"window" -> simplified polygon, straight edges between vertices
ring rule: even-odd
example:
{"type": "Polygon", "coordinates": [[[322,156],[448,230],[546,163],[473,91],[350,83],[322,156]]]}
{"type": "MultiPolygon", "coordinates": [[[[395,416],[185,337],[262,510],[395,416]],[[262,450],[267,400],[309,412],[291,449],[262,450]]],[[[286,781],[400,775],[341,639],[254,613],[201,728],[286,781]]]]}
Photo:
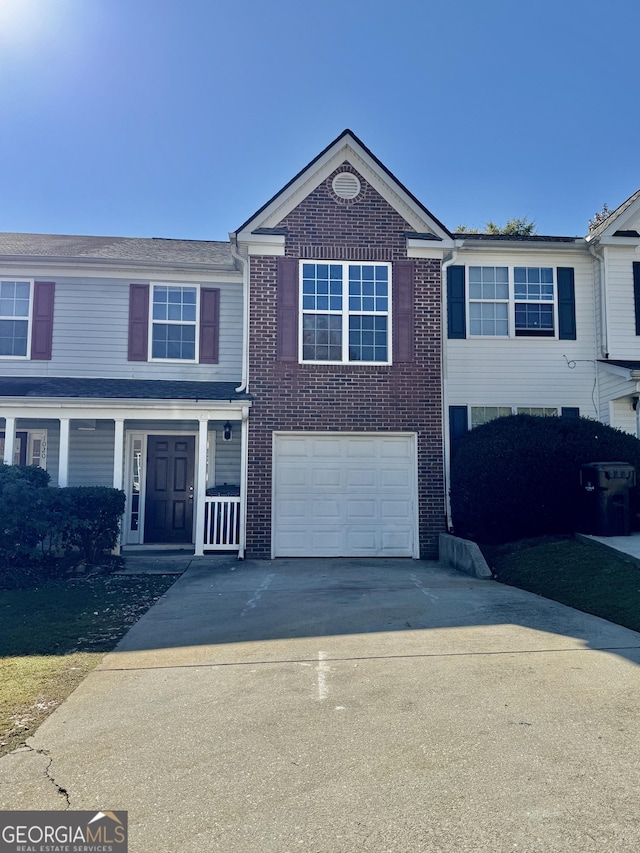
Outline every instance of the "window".
{"type": "Polygon", "coordinates": [[[471,406],[471,428],[479,426],[497,418],[507,416],[514,414],[525,414],[537,416],[558,416],[559,412],[557,407],[527,407],[495,406],[471,406]]]}
{"type": "Polygon", "coordinates": [[[198,289],[194,287],[187,287],[171,285],[153,285],[151,359],[181,360],[196,361],[197,300],[198,289]]]}
{"type": "Polygon", "coordinates": [[[301,262],[301,361],[306,362],[358,363],[360,362],[390,364],[390,314],[391,282],[390,264],[321,263],[301,262]]]}
{"type": "Polygon", "coordinates": [[[469,322],[470,334],[475,335],[508,336],[509,332],[509,284],[508,267],[490,267],[470,266],[469,271],[469,322]]]}
{"type": "Polygon", "coordinates": [[[0,285],[0,356],[17,356],[26,357],[28,352],[29,326],[32,282],[23,280],[15,281],[1,280],[0,285]]]}
{"type": "MultiPolygon", "coordinates": [[[[47,430],[31,430],[29,431],[17,431],[15,441],[13,459],[12,465],[32,465],[46,469],[47,430]]],[[[5,431],[0,431],[0,460],[4,458],[5,438],[5,431]]]]}
{"type": "Polygon", "coordinates": [[[555,309],[553,268],[524,267],[514,267],[515,328],[515,336],[554,336],[554,315],[555,309]]]}
{"type": "Polygon", "coordinates": [[[535,337],[554,337],[556,327],[556,291],[553,268],[542,267],[470,266],[468,270],[469,332],[472,336],[508,337],[509,335],[535,337]]]}

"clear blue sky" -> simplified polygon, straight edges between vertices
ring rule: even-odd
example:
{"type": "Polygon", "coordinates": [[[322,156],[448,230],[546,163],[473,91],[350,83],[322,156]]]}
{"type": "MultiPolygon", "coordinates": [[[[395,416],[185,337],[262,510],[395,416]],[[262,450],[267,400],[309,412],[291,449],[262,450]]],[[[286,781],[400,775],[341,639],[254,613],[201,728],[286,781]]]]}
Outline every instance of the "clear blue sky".
{"type": "Polygon", "coordinates": [[[640,107],[638,94],[640,5],[636,0],[529,0],[223,0],[0,0],[0,231],[224,239],[345,128],[350,127],[385,164],[449,229],[527,215],[542,234],[585,234],[588,220],[606,201],[612,209],[640,187],[640,107]]]}

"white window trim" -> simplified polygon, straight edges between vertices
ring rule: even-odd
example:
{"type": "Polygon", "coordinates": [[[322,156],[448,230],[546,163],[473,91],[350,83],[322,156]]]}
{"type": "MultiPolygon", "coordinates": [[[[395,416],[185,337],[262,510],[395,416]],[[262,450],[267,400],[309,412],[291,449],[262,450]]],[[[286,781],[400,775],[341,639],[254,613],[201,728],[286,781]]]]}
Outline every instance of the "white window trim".
{"type": "Polygon", "coordinates": [[[466,295],[466,318],[467,338],[475,340],[506,340],[517,339],[530,341],[535,340],[549,341],[559,339],[558,318],[558,302],[557,271],[555,266],[517,263],[512,264],[496,263],[466,263],[465,267],[466,295]],[[506,267],[508,271],[508,280],[509,296],[508,300],[500,299],[472,299],[470,295],[469,269],[476,266],[483,267],[506,267]],[[553,300],[527,300],[515,298],[515,280],[514,270],[516,268],[544,268],[552,270],[553,278],[553,300]],[[508,303],[508,335],[493,335],[471,334],[471,327],[470,306],[472,302],[482,304],[508,303]],[[553,321],[554,327],[553,334],[517,334],[515,326],[515,304],[553,305],[553,321]]]}
{"type": "MultiPolygon", "coordinates": [[[[509,415],[523,414],[530,414],[522,410],[529,409],[547,409],[554,410],[555,414],[548,414],[534,415],[538,417],[560,417],[562,414],[562,407],[555,405],[531,405],[527,406],[521,405],[488,405],[472,404],[467,407],[468,413],[468,426],[470,430],[476,428],[473,424],[473,409],[509,409],[509,415]]],[[[488,423],[495,419],[508,415],[503,413],[482,423],[488,423]]],[[[484,425],[479,423],[477,426],[484,425]]]]}
{"type": "Polygon", "coordinates": [[[148,362],[164,364],[199,364],[200,326],[201,284],[192,282],[154,281],[150,283],[149,314],[148,355],[148,362]],[[193,359],[158,358],[153,356],[153,326],[154,322],[171,325],[195,325],[195,355],[193,359]],[[154,290],[157,287],[187,288],[196,290],[196,316],[195,321],[180,321],[154,320],[153,314],[154,300],[154,290]]]}
{"type": "Polygon", "coordinates": [[[2,275],[0,281],[23,282],[30,284],[29,297],[29,312],[27,318],[19,317],[6,317],[2,316],[1,319],[18,320],[27,320],[27,338],[26,351],[25,355],[0,355],[0,360],[17,360],[26,361],[31,359],[31,342],[32,338],[34,291],[34,279],[21,276],[13,277],[2,275]]]}
{"type": "Polygon", "coordinates": [[[376,366],[388,366],[392,364],[393,348],[392,327],[393,293],[392,264],[388,262],[366,261],[357,260],[343,261],[320,259],[300,259],[298,273],[298,297],[299,301],[298,320],[298,360],[300,364],[321,366],[326,365],[346,365],[363,367],[376,366]],[[308,309],[303,309],[303,277],[302,272],[304,264],[315,264],[340,265],[343,269],[343,307],[341,311],[308,309]],[[350,311],[348,307],[348,269],[349,265],[386,267],[388,271],[388,307],[386,312],[356,311],[350,311]],[[342,317],[342,348],[343,358],[339,360],[308,360],[303,358],[303,318],[305,314],[329,314],[342,317]],[[349,360],[348,356],[349,346],[348,336],[350,316],[375,316],[387,318],[387,361],[377,361],[349,360]],[[346,293],[344,289],[345,281],[347,288],[346,293]]]}

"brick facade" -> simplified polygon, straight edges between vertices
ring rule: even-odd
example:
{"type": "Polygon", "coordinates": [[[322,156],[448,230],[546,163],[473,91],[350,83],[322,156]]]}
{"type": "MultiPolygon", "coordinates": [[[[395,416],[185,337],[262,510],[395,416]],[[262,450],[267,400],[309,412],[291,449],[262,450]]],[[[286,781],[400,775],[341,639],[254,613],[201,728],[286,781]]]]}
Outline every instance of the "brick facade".
{"type": "MultiPolygon", "coordinates": [[[[247,556],[267,559],[271,554],[272,432],[283,430],[352,431],[356,432],[409,431],[418,433],[419,532],[421,557],[431,558],[437,555],[437,536],[445,526],[441,392],[441,270],[439,260],[416,260],[414,285],[415,307],[415,361],[387,366],[302,364],[276,360],[276,302],[277,258],[253,255],[250,262],[250,390],[254,400],[250,416],[247,533],[247,556]]],[[[278,225],[287,229],[285,254],[292,258],[373,261],[406,260],[406,232],[413,229],[359,174],[362,190],[357,200],[347,202],[334,196],[330,176],[278,225]]],[[[336,171],[356,171],[346,163],[336,171]]]]}

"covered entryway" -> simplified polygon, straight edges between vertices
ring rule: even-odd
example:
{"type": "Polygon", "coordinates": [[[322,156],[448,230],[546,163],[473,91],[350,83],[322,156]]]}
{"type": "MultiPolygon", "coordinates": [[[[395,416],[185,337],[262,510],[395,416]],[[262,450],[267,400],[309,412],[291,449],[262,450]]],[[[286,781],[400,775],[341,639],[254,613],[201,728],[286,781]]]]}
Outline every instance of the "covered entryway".
{"type": "Polygon", "coordinates": [[[278,433],[274,435],[274,461],[273,556],[418,557],[416,459],[416,438],[414,434],[308,433],[278,433]]]}

